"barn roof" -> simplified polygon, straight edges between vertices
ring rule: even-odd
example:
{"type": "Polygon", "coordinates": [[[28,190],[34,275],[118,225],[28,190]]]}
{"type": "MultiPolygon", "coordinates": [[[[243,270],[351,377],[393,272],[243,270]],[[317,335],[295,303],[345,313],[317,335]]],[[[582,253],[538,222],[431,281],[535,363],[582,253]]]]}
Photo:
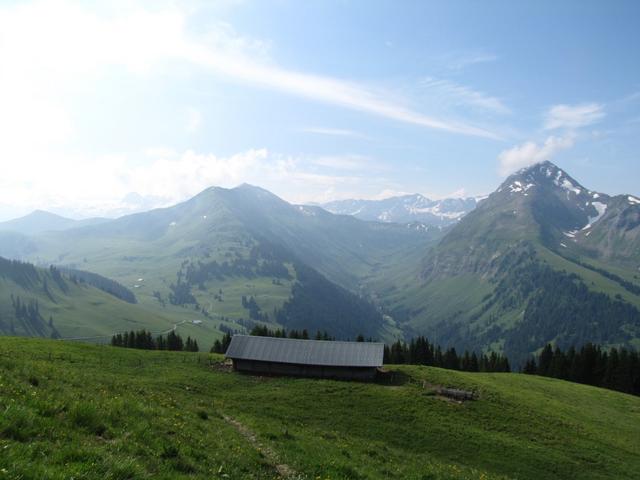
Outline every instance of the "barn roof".
{"type": "Polygon", "coordinates": [[[383,365],[384,343],[307,340],[270,337],[239,335],[234,335],[225,354],[227,358],[307,365],[365,367],[378,367],[383,365]]]}

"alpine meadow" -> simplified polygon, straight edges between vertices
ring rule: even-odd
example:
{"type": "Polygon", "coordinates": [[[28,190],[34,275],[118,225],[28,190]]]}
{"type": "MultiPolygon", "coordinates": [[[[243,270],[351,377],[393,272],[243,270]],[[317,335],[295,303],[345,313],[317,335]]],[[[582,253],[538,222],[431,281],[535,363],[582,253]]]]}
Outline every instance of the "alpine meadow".
{"type": "Polygon", "coordinates": [[[298,480],[431,479],[637,479],[640,468],[640,61],[640,4],[632,1],[404,1],[147,1],[10,0],[0,5],[0,348],[0,479],[294,479],[298,480]]]}

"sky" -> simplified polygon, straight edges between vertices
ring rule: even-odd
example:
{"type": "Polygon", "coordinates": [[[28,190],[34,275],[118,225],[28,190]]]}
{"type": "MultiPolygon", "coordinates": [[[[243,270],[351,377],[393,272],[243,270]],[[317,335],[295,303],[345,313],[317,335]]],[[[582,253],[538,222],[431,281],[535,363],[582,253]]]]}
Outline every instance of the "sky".
{"type": "Polygon", "coordinates": [[[24,1],[0,0],[0,221],[41,208],[73,217],[114,216],[182,201],[210,186],[232,187],[244,183],[259,185],[293,203],[317,203],[346,198],[382,198],[405,193],[420,193],[432,198],[478,196],[492,192],[510,172],[539,161],[551,159],[588,188],[612,194],[640,194],[640,1],[510,1],[284,0],[24,1]]]}

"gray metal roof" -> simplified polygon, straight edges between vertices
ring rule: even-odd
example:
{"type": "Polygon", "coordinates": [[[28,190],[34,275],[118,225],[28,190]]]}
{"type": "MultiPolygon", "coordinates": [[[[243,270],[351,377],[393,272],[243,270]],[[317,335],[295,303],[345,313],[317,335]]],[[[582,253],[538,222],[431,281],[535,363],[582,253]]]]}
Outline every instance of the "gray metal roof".
{"type": "Polygon", "coordinates": [[[383,365],[384,343],[362,342],[328,341],[307,340],[241,335],[234,335],[225,354],[227,358],[310,365],[364,367],[378,367],[383,365]]]}

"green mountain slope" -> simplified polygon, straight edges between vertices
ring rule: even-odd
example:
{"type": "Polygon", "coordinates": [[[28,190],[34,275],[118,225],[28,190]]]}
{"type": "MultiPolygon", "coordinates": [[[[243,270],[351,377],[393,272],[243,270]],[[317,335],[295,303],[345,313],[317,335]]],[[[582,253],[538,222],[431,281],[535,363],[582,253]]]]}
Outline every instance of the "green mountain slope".
{"type": "Polygon", "coordinates": [[[637,345],[640,338],[640,284],[636,273],[637,227],[634,220],[640,212],[640,206],[626,197],[611,197],[588,190],[553,164],[546,162],[523,170],[509,177],[502,186],[450,231],[424,258],[415,295],[409,299],[414,311],[405,328],[429,334],[442,343],[451,343],[464,347],[502,349],[517,362],[549,341],[565,347],[590,341],[614,345],[637,345]]]}
{"type": "MultiPolygon", "coordinates": [[[[173,328],[173,323],[168,317],[155,314],[92,285],[74,275],[63,273],[56,269],[45,269],[37,268],[32,265],[0,258],[0,334],[64,338],[85,338],[97,341],[107,341],[113,333],[126,330],[146,328],[159,333],[173,328]]],[[[96,284],[96,278],[91,283],[96,284]]]]}
{"type": "Polygon", "coordinates": [[[392,385],[324,380],[255,377],[233,373],[216,363],[221,357],[204,354],[141,351],[49,341],[0,337],[0,470],[6,478],[77,479],[102,478],[236,478],[427,479],[566,479],[633,479],[640,468],[640,398],[619,393],[552,379],[513,374],[472,374],[425,367],[389,367],[402,382],[392,385]],[[433,385],[447,385],[477,391],[478,400],[456,405],[433,394],[433,385]]]}
{"type": "MultiPolygon", "coordinates": [[[[244,185],[234,189],[210,188],[183,204],[128,216],[96,225],[29,237],[29,248],[17,256],[14,244],[8,245],[13,255],[41,264],[53,264],[95,272],[117,281],[133,290],[141,306],[179,323],[187,319],[212,328],[243,331],[257,321],[274,326],[327,330],[333,335],[352,338],[359,334],[388,338],[398,333],[392,321],[372,309],[361,282],[362,276],[386,261],[387,257],[406,248],[429,245],[439,234],[439,229],[427,230],[401,225],[368,223],[346,216],[334,215],[316,207],[293,206],[261,188],[244,185]],[[252,299],[255,305],[248,309],[241,298],[252,299]]],[[[201,345],[207,345],[213,338],[195,335],[201,345]]],[[[5,246],[0,239],[0,255],[5,246]]]]}

